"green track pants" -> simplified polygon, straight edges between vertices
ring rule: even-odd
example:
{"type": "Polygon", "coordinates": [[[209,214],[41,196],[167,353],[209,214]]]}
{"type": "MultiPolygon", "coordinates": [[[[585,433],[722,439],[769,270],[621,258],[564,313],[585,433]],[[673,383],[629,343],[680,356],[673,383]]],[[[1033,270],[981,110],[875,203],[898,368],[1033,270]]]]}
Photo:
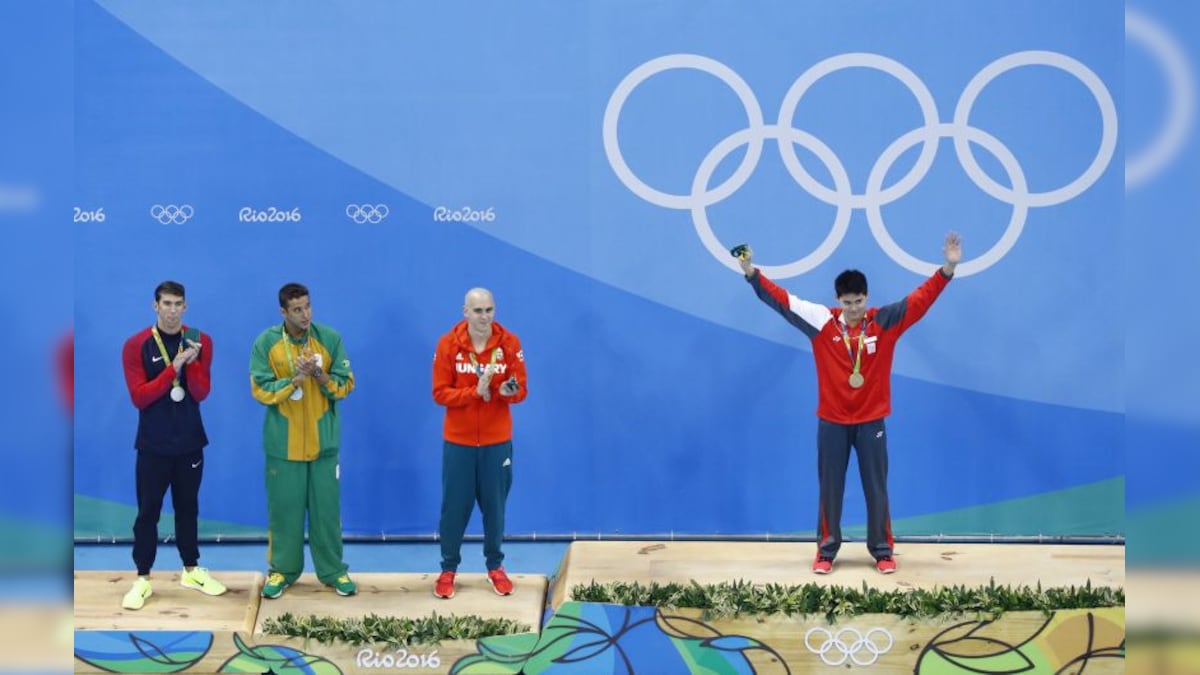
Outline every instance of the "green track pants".
{"type": "Polygon", "coordinates": [[[268,505],[268,560],[270,571],[282,574],[290,583],[300,576],[304,567],[305,520],[307,515],[311,554],[317,576],[322,583],[331,584],[349,570],[343,559],[343,546],[340,510],[340,487],[338,473],[338,455],[310,461],[295,461],[266,457],[266,486],[268,505]]]}
{"type": "Polygon", "coordinates": [[[512,442],[506,442],[480,447],[459,445],[444,441],[443,449],[442,482],[443,491],[439,532],[443,571],[455,571],[461,561],[461,543],[475,503],[479,503],[484,529],[484,553],[488,571],[500,567],[504,557],[501,548],[504,533],[506,500],[512,484],[512,442]]]}

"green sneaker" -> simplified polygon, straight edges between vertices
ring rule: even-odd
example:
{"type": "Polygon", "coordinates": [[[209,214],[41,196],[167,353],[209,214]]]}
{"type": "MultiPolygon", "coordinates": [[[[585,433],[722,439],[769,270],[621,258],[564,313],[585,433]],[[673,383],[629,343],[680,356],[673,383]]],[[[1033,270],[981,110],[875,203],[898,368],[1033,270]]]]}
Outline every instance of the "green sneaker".
{"type": "Polygon", "coordinates": [[[180,581],[180,585],[186,588],[198,590],[207,595],[213,596],[217,596],[226,592],[226,587],[220,582],[211,577],[207,569],[203,567],[195,566],[189,572],[185,567],[181,574],[180,581]]]}
{"type": "Polygon", "coordinates": [[[352,581],[348,575],[342,575],[335,580],[334,584],[327,584],[334,588],[338,595],[343,596],[351,596],[357,594],[357,585],[352,581]]]}
{"type": "Polygon", "coordinates": [[[152,590],[150,582],[146,578],[138,577],[133,583],[132,588],[124,595],[122,602],[122,608],[129,610],[138,610],[142,608],[146,599],[152,595],[152,590]]]}
{"type": "Polygon", "coordinates": [[[281,596],[286,588],[290,586],[291,582],[287,581],[281,573],[275,572],[271,572],[267,580],[262,589],[261,594],[263,598],[271,599],[275,599],[281,596]]]}

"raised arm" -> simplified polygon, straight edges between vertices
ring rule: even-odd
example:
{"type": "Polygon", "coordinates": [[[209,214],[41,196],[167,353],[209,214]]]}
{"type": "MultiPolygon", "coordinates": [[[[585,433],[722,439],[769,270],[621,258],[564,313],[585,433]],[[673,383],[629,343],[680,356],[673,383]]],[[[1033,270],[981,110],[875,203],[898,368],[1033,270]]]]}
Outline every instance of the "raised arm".
{"type": "Polygon", "coordinates": [[[810,339],[819,333],[822,327],[833,317],[828,307],[801,299],[787,292],[762,274],[761,270],[754,267],[752,260],[753,252],[749,246],[743,245],[735,249],[741,267],[747,280],[760,300],[779,313],[784,319],[807,335],[810,339]]]}
{"type": "Polygon", "coordinates": [[[895,328],[902,333],[922,318],[952,278],[957,265],[961,260],[961,238],[957,233],[952,231],[945,237],[944,250],[945,263],[938,270],[903,300],[881,307],[875,319],[885,330],[895,328]]]}

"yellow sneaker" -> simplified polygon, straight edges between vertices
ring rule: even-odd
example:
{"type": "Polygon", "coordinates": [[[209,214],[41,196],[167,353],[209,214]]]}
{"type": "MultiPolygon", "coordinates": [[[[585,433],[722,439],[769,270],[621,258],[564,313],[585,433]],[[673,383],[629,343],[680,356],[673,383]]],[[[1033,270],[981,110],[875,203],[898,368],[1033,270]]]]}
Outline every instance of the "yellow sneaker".
{"type": "Polygon", "coordinates": [[[127,610],[138,610],[143,607],[146,599],[152,595],[152,590],[150,582],[146,578],[138,577],[133,583],[132,587],[124,596],[122,602],[122,607],[127,610]]]}
{"type": "Polygon", "coordinates": [[[271,572],[261,591],[262,598],[275,599],[281,596],[286,588],[290,586],[291,582],[287,581],[283,574],[276,572],[271,572]]]}
{"type": "Polygon", "coordinates": [[[194,589],[211,596],[217,596],[226,592],[226,587],[221,583],[210,576],[207,569],[203,567],[197,566],[190,571],[185,568],[181,574],[180,581],[180,585],[186,588],[194,589]]]}
{"type": "Polygon", "coordinates": [[[348,575],[342,575],[336,579],[334,583],[330,584],[335,590],[338,595],[345,597],[357,594],[357,585],[352,581],[348,575]]]}

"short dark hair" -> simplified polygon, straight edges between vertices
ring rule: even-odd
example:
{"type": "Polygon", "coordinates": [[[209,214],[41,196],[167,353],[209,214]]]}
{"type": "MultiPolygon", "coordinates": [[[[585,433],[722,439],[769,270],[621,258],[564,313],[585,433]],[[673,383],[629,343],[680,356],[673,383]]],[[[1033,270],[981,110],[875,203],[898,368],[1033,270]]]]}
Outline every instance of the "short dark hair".
{"type": "Polygon", "coordinates": [[[302,284],[294,282],[290,282],[281,287],[278,296],[280,307],[286,309],[290,301],[303,297],[309,296],[309,290],[302,284]]]}
{"type": "Polygon", "coordinates": [[[184,286],[178,282],[168,280],[161,283],[155,288],[154,296],[155,302],[160,301],[162,294],[169,294],[177,296],[181,298],[186,298],[184,286]]]}
{"type": "Polygon", "coordinates": [[[858,270],[852,269],[844,271],[837,276],[834,283],[837,298],[848,294],[868,294],[868,285],[866,275],[858,270]]]}

